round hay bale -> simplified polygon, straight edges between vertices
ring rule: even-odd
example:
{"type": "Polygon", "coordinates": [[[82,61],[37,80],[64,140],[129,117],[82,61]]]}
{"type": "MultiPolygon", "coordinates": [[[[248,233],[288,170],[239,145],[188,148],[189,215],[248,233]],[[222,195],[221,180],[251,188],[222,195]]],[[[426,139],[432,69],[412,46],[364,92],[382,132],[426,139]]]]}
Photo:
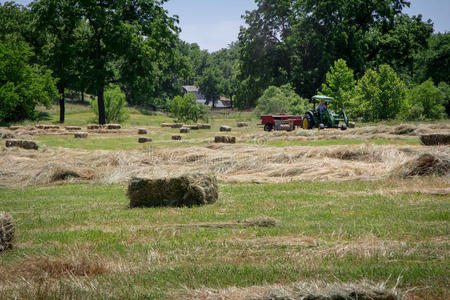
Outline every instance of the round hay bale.
{"type": "Polygon", "coordinates": [[[130,181],[127,194],[130,200],[130,207],[144,207],[167,206],[172,206],[176,207],[189,206],[204,205],[216,202],[218,198],[218,193],[219,189],[217,180],[215,176],[209,175],[194,174],[192,175],[184,175],[177,177],[154,179],[134,178],[130,181]]]}
{"type": "Polygon", "coordinates": [[[21,140],[7,140],[5,144],[6,147],[17,147],[30,150],[30,149],[34,150],[38,150],[39,147],[38,147],[37,143],[33,141],[21,140]]]}
{"type": "Polygon", "coordinates": [[[209,124],[199,124],[198,127],[199,125],[199,129],[211,129],[211,125],[209,124]]]}
{"type": "Polygon", "coordinates": [[[189,133],[190,132],[190,128],[185,127],[181,127],[183,128],[180,128],[180,133],[189,133]]]}
{"type": "Polygon", "coordinates": [[[232,128],[228,126],[221,126],[220,129],[221,132],[231,132],[232,128]]]}
{"type": "Polygon", "coordinates": [[[182,140],[182,137],[179,135],[173,135],[172,138],[172,140],[182,140]]]}
{"type": "Polygon", "coordinates": [[[138,130],[138,134],[143,135],[147,134],[147,130],[142,128],[141,128],[139,129],[138,130]]]}
{"type": "Polygon", "coordinates": [[[393,170],[393,175],[399,175],[404,178],[419,176],[445,176],[450,175],[450,159],[447,157],[440,156],[433,154],[427,153],[421,155],[417,158],[411,160],[402,165],[398,168],[393,170]]]}
{"type": "Polygon", "coordinates": [[[436,134],[431,134],[421,135],[420,137],[421,143],[428,146],[435,145],[449,145],[450,143],[450,134],[440,133],[436,134]]]}
{"type": "Polygon", "coordinates": [[[139,138],[138,141],[140,143],[145,143],[152,142],[152,138],[139,138]]]}
{"type": "Polygon", "coordinates": [[[12,248],[15,229],[14,222],[12,216],[5,212],[1,211],[0,212],[0,252],[3,251],[7,250],[12,248]]]}
{"type": "Polygon", "coordinates": [[[86,132],[79,132],[74,134],[74,138],[86,138],[88,137],[88,133],[86,132]]]}
{"type": "Polygon", "coordinates": [[[238,122],[237,125],[237,127],[241,127],[240,128],[244,127],[248,127],[249,126],[248,123],[244,122],[238,122]]]}
{"type": "Polygon", "coordinates": [[[214,142],[217,143],[234,143],[232,144],[236,143],[236,137],[226,136],[216,136],[214,142]]]}
{"type": "Polygon", "coordinates": [[[119,124],[108,124],[107,123],[106,128],[110,130],[114,130],[121,129],[121,125],[119,124]]]}

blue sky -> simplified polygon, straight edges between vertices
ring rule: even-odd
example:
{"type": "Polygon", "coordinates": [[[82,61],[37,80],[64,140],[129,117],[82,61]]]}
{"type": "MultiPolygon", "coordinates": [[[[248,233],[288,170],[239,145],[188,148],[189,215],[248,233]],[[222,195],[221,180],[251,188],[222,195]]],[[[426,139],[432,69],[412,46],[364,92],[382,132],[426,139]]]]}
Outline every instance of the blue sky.
{"type": "MultiPolygon", "coordinates": [[[[233,41],[236,41],[240,26],[245,24],[241,18],[245,11],[254,9],[256,6],[253,0],[170,0],[164,5],[171,15],[178,15],[180,18],[180,27],[182,28],[181,39],[191,43],[198,43],[202,49],[213,51],[226,47],[233,41]]],[[[410,0],[412,6],[404,11],[411,15],[422,14],[425,20],[431,19],[434,24],[435,31],[442,32],[450,31],[450,0],[410,0]]],[[[26,0],[18,0],[17,2],[23,4],[27,4],[31,2],[26,0]]]]}

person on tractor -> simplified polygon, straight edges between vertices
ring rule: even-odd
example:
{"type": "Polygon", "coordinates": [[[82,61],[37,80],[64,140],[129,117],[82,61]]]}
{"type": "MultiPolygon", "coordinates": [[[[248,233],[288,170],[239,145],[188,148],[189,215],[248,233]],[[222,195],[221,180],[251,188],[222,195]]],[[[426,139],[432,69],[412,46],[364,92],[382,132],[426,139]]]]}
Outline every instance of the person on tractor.
{"type": "Polygon", "coordinates": [[[323,112],[324,112],[328,109],[326,103],[325,105],[325,101],[323,100],[324,99],[320,100],[320,105],[318,107],[319,116],[321,116],[323,112]]]}

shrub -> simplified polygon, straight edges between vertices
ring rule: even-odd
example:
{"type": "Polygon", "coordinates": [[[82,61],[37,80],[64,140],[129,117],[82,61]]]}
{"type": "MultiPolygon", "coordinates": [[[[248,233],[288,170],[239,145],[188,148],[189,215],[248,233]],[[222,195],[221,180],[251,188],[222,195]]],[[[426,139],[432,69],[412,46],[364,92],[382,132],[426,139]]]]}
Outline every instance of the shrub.
{"type": "Polygon", "coordinates": [[[256,109],[255,107],[255,112],[258,116],[263,114],[286,113],[298,114],[302,114],[307,111],[308,105],[308,100],[300,97],[301,96],[297,95],[290,85],[286,85],[279,87],[271,86],[266,89],[262,96],[258,99],[256,109]]]}
{"type": "MultiPolygon", "coordinates": [[[[107,123],[120,123],[128,119],[129,116],[125,109],[126,102],[125,98],[125,94],[121,91],[120,87],[113,85],[109,85],[105,91],[104,95],[105,107],[105,117],[107,123]]],[[[93,100],[91,103],[91,108],[98,118],[98,107],[97,100],[93,100]]]]}
{"type": "Polygon", "coordinates": [[[431,79],[430,79],[413,88],[408,92],[407,105],[408,109],[403,112],[401,116],[404,119],[412,120],[437,119],[445,118],[444,96],[441,90],[434,85],[431,79]]]}
{"type": "Polygon", "coordinates": [[[355,88],[354,96],[351,102],[350,116],[354,118],[359,117],[366,121],[374,121],[394,119],[404,110],[406,91],[406,87],[391,67],[387,65],[381,65],[378,70],[368,69],[355,88]]]}
{"type": "Polygon", "coordinates": [[[205,105],[199,104],[196,101],[196,97],[193,93],[189,93],[182,96],[177,96],[171,101],[169,105],[171,113],[181,122],[191,121],[196,122],[201,119],[206,120],[208,111],[209,111],[209,107],[205,105]]]}

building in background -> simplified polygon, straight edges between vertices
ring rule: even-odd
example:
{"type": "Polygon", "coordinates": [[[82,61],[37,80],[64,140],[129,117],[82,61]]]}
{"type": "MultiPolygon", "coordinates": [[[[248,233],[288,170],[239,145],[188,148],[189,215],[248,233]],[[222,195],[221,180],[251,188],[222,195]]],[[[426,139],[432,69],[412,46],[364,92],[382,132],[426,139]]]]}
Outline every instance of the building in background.
{"type": "MultiPolygon", "coordinates": [[[[196,101],[197,103],[206,105],[207,100],[205,98],[200,92],[198,87],[196,86],[182,86],[182,87],[184,94],[192,93],[197,97],[196,101]]],[[[215,103],[215,109],[227,109],[232,107],[232,105],[231,100],[225,97],[221,96],[220,99],[216,100],[215,103]]],[[[213,106],[211,102],[207,105],[211,107],[213,106]]]]}

